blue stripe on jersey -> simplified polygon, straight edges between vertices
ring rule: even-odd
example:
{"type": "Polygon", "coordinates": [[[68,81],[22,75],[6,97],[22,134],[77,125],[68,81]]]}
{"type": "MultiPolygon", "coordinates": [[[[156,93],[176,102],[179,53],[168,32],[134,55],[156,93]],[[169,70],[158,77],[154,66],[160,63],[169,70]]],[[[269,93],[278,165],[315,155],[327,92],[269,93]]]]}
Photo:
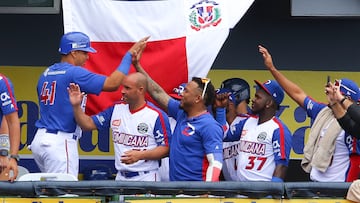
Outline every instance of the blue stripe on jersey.
{"type": "Polygon", "coordinates": [[[279,119],[275,118],[273,119],[275,123],[277,123],[279,127],[279,131],[280,145],[281,159],[285,159],[286,158],[285,153],[285,142],[284,127],[279,119]]]}
{"type": "Polygon", "coordinates": [[[5,76],[1,74],[0,75],[1,79],[0,80],[0,99],[1,103],[0,112],[0,123],[1,123],[3,115],[5,115],[18,111],[16,100],[14,94],[14,89],[11,81],[5,76]]]}
{"type": "Polygon", "coordinates": [[[274,119],[273,117],[274,122],[280,127],[274,131],[272,139],[273,142],[279,140],[280,142],[280,154],[281,156],[279,157],[277,152],[275,152],[279,150],[273,145],[275,153],[274,154],[274,159],[277,165],[280,164],[287,166],[290,160],[290,153],[292,145],[292,135],[289,129],[288,128],[279,118],[275,117],[274,119]]]}
{"type": "MultiPolygon", "coordinates": [[[[171,133],[170,124],[168,117],[165,113],[165,112],[160,109],[153,104],[154,103],[148,102],[147,103],[147,107],[153,110],[159,114],[157,115],[159,115],[157,119],[156,124],[157,125],[159,124],[161,127],[162,132],[164,137],[165,145],[165,146],[169,146],[168,137],[169,136],[168,133],[171,133]]],[[[154,131],[159,128],[155,126],[154,131]]],[[[153,132],[155,136],[156,133],[157,132],[153,132]]],[[[162,143],[157,143],[160,144],[162,143]]]]}

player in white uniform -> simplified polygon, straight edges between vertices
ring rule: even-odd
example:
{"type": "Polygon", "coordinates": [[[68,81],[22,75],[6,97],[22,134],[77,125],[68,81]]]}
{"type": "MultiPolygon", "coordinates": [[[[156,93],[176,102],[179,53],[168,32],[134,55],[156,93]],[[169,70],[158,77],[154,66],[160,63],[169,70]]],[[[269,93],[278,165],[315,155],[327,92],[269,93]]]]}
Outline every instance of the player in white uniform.
{"type": "MultiPolygon", "coordinates": [[[[250,96],[250,87],[248,83],[244,80],[240,78],[230,78],[225,80],[221,84],[221,88],[217,90],[217,95],[224,94],[229,94],[229,101],[226,105],[226,118],[227,124],[230,124],[230,128],[234,128],[237,123],[244,119],[248,117],[248,107],[250,96]]],[[[223,157],[224,159],[223,164],[222,173],[224,180],[229,181],[239,181],[239,178],[237,174],[238,162],[239,157],[240,141],[236,141],[232,142],[223,142],[223,157]]]]}
{"type": "MultiPolygon", "coordinates": [[[[258,88],[252,101],[251,111],[254,115],[237,123],[234,127],[227,130],[224,142],[240,140],[238,167],[238,175],[240,181],[267,181],[282,182],[285,177],[290,155],[291,143],[291,134],[289,130],[275,114],[281,103],[284,97],[284,93],[280,86],[274,81],[270,80],[262,84],[256,81],[258,88]]],[[[217,108],[216,117],[221,124],[226,125],[224,108],[217,108]]],[[[220,100],[225,100],[229,97],[217,98],[220,100]]],[[[227,102],[220,102],[223,104],[227,102]]]]}
{"type": "Polygon", "coordinates": [[[69,92],[70,100],[73,106],[76,121],[83,130],[91,130],[111,127],[115,153],[115,167],[118,171],[116,180],[131,181],[159,181],[159,176],[158,171],[160,159],[168,155],[168,135],[171,134],[169,121],[166,113],[145,100],[146,87],[147,83],[144,75],[140,73],[133,73],[123,79],[123,90],[122,88],[123,101],[120,102],[100,113],[91,117],[87,115],[82,111],[80,106],[82,95],[78,86],[74,84],[70,85],[69,92]]]}

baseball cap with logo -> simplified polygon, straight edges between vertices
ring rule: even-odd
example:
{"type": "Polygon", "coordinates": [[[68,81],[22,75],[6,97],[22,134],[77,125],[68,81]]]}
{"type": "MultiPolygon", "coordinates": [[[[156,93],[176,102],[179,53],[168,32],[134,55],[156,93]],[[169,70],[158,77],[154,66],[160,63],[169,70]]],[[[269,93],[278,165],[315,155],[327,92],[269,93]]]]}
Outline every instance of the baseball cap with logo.
{"type": "Polygon", "coordinates": [[[170,93],[169,95],[174,98],[179,100],[183,97],[181,95],[184,90],[184,89],[186,85],[186,83],[183,83],[181,84],[177,87],[173,89],[173,93],[170,93]]]}
{"type": "Polygon", "coordinates": [[[226,88],[220,88],[216,90],[216,94],[229,93],[229,101],[230,101],[236,105],[236,101],[235,94],[233,94],[231,90],[226,88]]]}
{"type": "Polygon", "coordinates": [[[284,91],[281,87],[277,82],[278,81],[273,80],[269,80],[263,83],[258,82],[260,81],[254,80],[257,85],[264,90],[270,95],[272,96],[275,101],[277,105],[280,105],[284,98],[284,91]]]}
{"type": "Polygon", "coordinates": [[[351,80],[346,78],[343,78],[339,80],[335,80],[335,85],[340,87],[340,91],[343,95],[348,96],[354,101],[358,101],[360,99],[359,96],[360,93],[359,88],[355,82],[351,80]]]}

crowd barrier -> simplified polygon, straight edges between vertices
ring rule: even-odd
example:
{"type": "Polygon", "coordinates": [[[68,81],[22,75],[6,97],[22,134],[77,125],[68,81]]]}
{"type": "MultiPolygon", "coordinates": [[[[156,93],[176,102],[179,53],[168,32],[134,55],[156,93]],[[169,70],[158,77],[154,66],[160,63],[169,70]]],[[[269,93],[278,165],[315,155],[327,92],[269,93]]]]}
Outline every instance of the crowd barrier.
{"type": "Polygon", "coordinates": [[[231,198],[239,196],[239,195],[258,199],[264,198],[283,199],[288,199],[307,198],[305,199],[317,198],[344,199],[351,183],[323,182],[287,182],[283,183],[271,182],[234,182],[230,181],[216,182],[200,182],[196,181],[172,182],[128,182],[108,180],[90,180],[88,181],[17,181],[12,183],[8,182],[0,182],[0,194],[4,196],[12,196],[24,198],[44,196],[59,196],[69,194],[78,196],[107,197],[118,195],[135,195],[140,194],[163,195],[175,196],[180,195],[210,195],[231,198]]]}

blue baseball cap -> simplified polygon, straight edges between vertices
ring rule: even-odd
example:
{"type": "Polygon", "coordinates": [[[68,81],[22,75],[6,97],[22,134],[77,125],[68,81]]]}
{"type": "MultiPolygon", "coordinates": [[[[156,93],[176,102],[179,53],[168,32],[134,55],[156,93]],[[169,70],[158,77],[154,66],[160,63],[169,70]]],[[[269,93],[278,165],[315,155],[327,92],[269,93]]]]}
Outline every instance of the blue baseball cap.
{"type": "Polygon", "coordinates": [[[281,87],[277,82],[278,81],[272,80],[267,80],[266,82],[262,83],[256,80],[254,80],[257,85],[264,90],[270,95],[272,96],[275,101],[277,105],[280,105],[284,98],[284,91],[281,87]]]}
{"type": "Polygon", "coordinates": [[[349,79],[345,78],[343,78],[339,80],[335,80],[335,85],[340,86],[340,91],[343,95],[348,96],[354,101],[358,101],[359,99],[359,93],[360,93],[358,85],[353,81],[349,79]]]}
{"type": "Polygon", "coordinates": [[[181,95],[184,90],[186,85],[187,85],[187,83],[183,83],[181,84],[177,87],[173,89],[173,93],[170,93],[169,95],[174,98],[179,100],[183,97],[181,95]]]}
{"type": "Polygon", "coordinates": [[[233,94],[233,93],[230,89],[224,88],[220,88],[216,90],[216,94],[229,93],[230,93],[229,96],[229,101],[230,101],[236,105],[236,101],[235,94],[233,94]]]}
{"type": "Polygon", "coordinates": [[[90,39],[85,33],[79,32],[70,32],[63,35],[60,41],[60,43],[58,51],[62,54],[67,54],[71,52],[71,51],[75,51],[78,50],[87,52],[96,53],[96,51],[92,46],[91,48],[90,39]]]}

